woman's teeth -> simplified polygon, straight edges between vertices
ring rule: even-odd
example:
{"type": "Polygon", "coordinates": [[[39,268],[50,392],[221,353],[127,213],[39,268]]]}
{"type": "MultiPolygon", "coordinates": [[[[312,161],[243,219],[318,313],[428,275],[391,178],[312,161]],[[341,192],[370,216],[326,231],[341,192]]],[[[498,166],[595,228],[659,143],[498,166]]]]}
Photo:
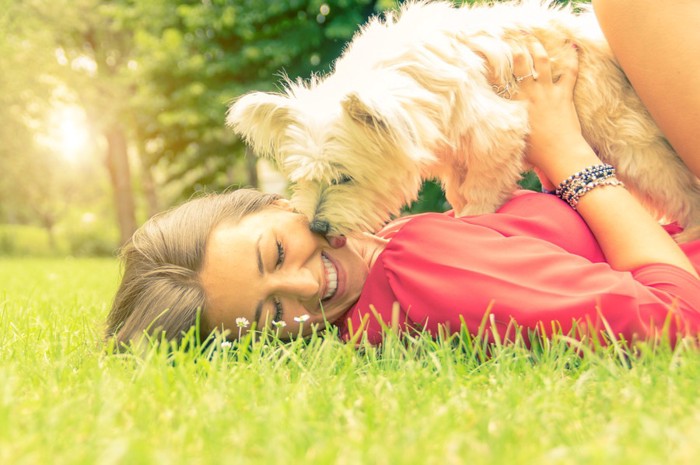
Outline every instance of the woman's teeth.
{"type": "Polygon", "coordinates": [[[338,285],[337,272],[331,261],[323,255],[321,255],[322,261],[324,265],[325,270],[327,287],[326,292],[322,299],[322,300],[326,300],[333,296],[337,289],[338,285]]]}

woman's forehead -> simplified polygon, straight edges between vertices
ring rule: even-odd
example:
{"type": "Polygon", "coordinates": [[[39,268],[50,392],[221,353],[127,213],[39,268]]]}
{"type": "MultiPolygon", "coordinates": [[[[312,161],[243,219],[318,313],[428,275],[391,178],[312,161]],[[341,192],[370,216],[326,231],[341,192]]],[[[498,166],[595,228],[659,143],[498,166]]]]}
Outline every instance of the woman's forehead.
{"type": "Polygon", "coordinates": [[[199,273],[200,281],[206,297],[206,318],[210,326],[218,326],[222,324],[226,327],[238,317],[252,318],[253,310],[258,299],[257,282],[259,278],[256,247],[260,238],[260,233],[250,235],[250,229],[243,222],[237,223],[229,222],[220,224],[212,231],[206,248],[204,261],[199,273]]]}

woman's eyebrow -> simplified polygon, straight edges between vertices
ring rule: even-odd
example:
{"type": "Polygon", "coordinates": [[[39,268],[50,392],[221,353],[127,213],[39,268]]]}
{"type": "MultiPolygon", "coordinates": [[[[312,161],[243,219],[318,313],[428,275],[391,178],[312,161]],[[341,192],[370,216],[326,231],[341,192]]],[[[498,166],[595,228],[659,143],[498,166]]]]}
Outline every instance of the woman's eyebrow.
{"type": "MultiPolygon", "coordinates": [[[[260,234],[257,240],[255,245],[256,251],[258,270],[261,277],[264,275],[264,269],[262,257],[260,247],[260,243],[262,238],[262,234],[260,234]]],[[[256,323],[256,327],[260,328],[260,319],[262,311],[263,305],[263,300],[260,300],[256,306],[254,321],[256,323]]]]}
{"type": "Polygon", "coordinates": [[[256,242],[256,250],[257,260],[258,270],[261,277],[262,277],[264,273],[264,269],[262,257],[260,248],[260,244],[262,237],[262,233],[258,238],[256,242]]]}

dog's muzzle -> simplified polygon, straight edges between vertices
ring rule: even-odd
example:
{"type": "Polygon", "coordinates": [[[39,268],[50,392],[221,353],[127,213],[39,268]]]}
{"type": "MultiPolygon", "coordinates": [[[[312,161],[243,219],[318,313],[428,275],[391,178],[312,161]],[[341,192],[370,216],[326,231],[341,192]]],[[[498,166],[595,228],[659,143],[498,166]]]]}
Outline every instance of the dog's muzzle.
{"type": "Polygon", "coordinates": [[[330,231],[330,222],[323,220],[315,219],[310,222],[310,228],[312,232],[326,236],[330,231]]]}

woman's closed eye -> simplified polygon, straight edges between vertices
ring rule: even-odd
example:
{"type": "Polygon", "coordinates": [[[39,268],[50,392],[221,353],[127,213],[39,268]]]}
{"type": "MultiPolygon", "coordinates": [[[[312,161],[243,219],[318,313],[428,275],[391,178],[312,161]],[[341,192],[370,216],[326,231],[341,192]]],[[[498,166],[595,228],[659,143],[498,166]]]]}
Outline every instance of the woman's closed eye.
{"type": "MultiPolygon", "coordinates": [[[[282,321],[284,314],[282,303],[278,297],[273,298],[274,309],[274,313],[273,322],[277,322],[282,321]]],[[[283,245],[280,240],[276,240],[277,254],[277,258],[275,266],[277,270],[283,265],[285,257],[285,250],[283,245]]]]}
{"type": "Polygon", "coordinates": [[[281,241],[278,240],[276,241],[277,253],[276,268],[279,269],[283,263],[284,262],[285,254],[284,246],[282,245],[281,241]]]}
{"type": "Polygon", "coordinates": [[[274,296],[273,300],[274,308],[274,312],[273,323],[275,323],[283,320],[283,318],[284,314],[282,305],[280,299],[274,296]]]}

